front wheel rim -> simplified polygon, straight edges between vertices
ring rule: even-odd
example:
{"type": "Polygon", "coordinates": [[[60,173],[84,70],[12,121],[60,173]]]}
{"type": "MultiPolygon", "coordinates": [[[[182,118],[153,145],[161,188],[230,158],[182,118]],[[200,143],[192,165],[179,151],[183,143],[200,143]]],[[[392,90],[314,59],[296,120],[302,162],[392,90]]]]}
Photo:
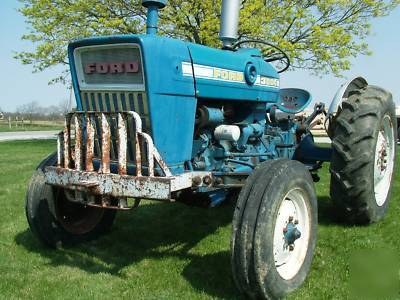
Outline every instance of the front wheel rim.
{"type": "Polygon", "coordinates": [[[94,230],[101,220],[104,214],[104,209],[96,207],[92,207],[88,206],[68,200],[67,194],[70,191],[59,189],[57,195],[55,206],[57,218],[59,222],[64,229],[71,234],[77,235],[81,235],[89,233],[94,230]]]}
{"type": "Polygon", "coordinates": [[[309,209],[306,201],[307,197],[302,189],[296,188],[288,192],[283,199],[280,205],[275,222],[273,245],[273,251],[276,270],[283,279],[288,280],[292,279],[299,271],[303,264],[308,251],[311,227],[310,222],[311,218],[309,209]],[[284,233],[291,219],[297,223],[296,226],[302,235],[294,241],[292,250],[287,244],[284,235],[284,233]]]}
{"type": "Polygon", "coordinates": [[[386,202],[392,177],[394,166],[395,141],[394,136],[394,130],[393,125],[391,119],[389,115],[385,115],[381,123],[381,126],[378,134],[375,151],[374,170],[374,189],[376,204],[379,206],[383,206],[386,202]]]}

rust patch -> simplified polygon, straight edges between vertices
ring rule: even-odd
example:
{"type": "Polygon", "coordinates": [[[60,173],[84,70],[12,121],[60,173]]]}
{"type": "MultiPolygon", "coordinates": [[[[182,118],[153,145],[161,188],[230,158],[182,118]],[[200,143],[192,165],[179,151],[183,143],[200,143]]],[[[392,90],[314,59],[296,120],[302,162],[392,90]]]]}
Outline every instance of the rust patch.
{"type": "Polygon", "coordinates": [[[127,131],[125,122],[125,118],[121,115],[123,114],[118,114],[118,173],[124,176],[127,172],[127,131]]]}
{"type": "Polygon", "coordinates": [[[86,168],[85,166],[86,171],[92,171],[94,170],[93,166],[94,150],[94,140],[95,132],[93,124],[91,118],[89,114],[87,114],[86,117],[86,128],[87,132],[86,141],[86,160],[85,158],[86,164],[86,168]]]}
{"type": "Polygon", "coordinates": [[[63,139],[63,133],[62,131],[58,134],[57,139],[57,167],[62,167],[62,155],[63,149],[62,151],[63,139]]]}
{"type": "Polygon", "coordinates": [[[102,112],[101,117],[101,123],[102,135],[101,139],[102,145],[101,149],[102,151],[101,172],[104,174],[110,173],[110,149],[111,145],[110,141],[111,137],[110,127],[107,118],[102,112]]]}
{"type": "Polygon", "coordinates": [[[81,117],[77,115],[74,116],[75,132],[75,169],[78,170],[82,170],[82,126],[81,117]]]}
{"type": "Polygon", "coordinates": [[[67,114],[65,120],[64,128],[63,133],[63,137],[64,145],[63,150],[64,148],[64,168],[69,168],[70,162],[70,126],[71,114],[67,114]]]}
{"type": "Polygon", "coordinates": [[[154,177],[154,155],[153,157],[154,149],[153,143],[151,138],[148,134],[141,132],[140,135],[143,139],[146,144],[147,152],[147,158],[148,172],[148,176],[153,177],[154,177]]]}

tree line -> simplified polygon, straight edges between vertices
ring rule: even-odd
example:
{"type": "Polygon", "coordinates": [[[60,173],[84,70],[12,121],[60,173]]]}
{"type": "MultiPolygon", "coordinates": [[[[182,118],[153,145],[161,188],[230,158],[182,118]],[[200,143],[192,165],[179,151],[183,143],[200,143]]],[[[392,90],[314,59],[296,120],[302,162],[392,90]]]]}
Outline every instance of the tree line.
{"type": "Polygon", "coordinates": [[[62,99],[58,104],[45,106],[41,105],[36,101],[31,101],[21,105],[17,106],[14,111],[3,111],[0,106],[0,112],[3,116],[3,119],[8,119],[10,116],[14,121],[17,117],[20,120],[24,120],[30,122],[37,120],[42,120],[61,121],[64,119],[64,115],[71,110],[71,104],[69,99],[62,99]]]}

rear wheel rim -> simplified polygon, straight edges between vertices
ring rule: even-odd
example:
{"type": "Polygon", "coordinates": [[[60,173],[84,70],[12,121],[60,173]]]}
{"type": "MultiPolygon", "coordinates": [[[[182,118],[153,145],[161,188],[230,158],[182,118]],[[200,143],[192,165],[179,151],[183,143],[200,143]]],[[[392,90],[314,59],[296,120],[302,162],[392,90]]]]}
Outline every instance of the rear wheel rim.
{"type": "Polygon", "coordinates": [[[310,223],[310,213],[306,201],[307,197],[302,189],[296,188],[289,191],[285,196],[281,202],[275,222],[273,245],[274,258],[276,270],[283,279],[288,280],[292,279],[299,271],[305,259],[308,250],[311,224],[310,223]],[[284,230],[289,222],[289,216],[299,223],[296,226],[301,233],[301,237],[294,241],[294,249],[290,250],[288,246],[285,242],[284,234],[284,230]]]}
{"type": "Polygon", "coordinates": [[[374,185],[375,201],[378,206],[383,206],[386,202],[392,177],[394,166],[395,141],[393,124],[389,115],[385,115],[381,123],[381,126],[378,135],[376,144],[374,166],[374,185]]]}

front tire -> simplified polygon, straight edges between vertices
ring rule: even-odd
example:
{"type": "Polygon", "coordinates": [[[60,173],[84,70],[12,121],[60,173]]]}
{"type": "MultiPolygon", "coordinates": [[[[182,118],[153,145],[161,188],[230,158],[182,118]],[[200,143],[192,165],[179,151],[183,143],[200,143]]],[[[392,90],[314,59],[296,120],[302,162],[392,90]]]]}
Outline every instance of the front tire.
{"type": "Polygon", "coordinates": [[[394,104],[390,93],[378,87],[368,86],[360,90],[354,91],[347,100],[343,102],[342,109],[335,118],[333,140],[332,139],[333,153],[330,169],[331,175],[331,186],[330,193],[332,199],[345,219],[352,223],[364,224],[376,222],[382,219],[386,214],[389,202],[395,164],[397,128],[394,104]]]}
{"type": "Polygon", "coordinates": [[[67,200],[63,189],[53,187],[46,184],[43,170],[45,166],[53,165],[54,161],[54,157],[50,157],[43,161],[33,175],[27,191],[25,210],[27,219],[32,233],[44,244],[50,247],[59,247],[65,245],[70,245],[95,239],[109,230],[115,218],[116,214],[115,210],[87,206],[67,200]]]}
{"type": "Polygon", "coordinates": [[[300,162],[284,159],[263,162],[249,177],[239,196],[233,219],[233,230],[231,243],[233,276],[236,284],[240,290],[252,298],[274,299],[282,297],[299,287],[304,281],[310,269],[314,250],[316,244],[317,222],[317,201],[312,179],[308,170],[300,162]],[[291,245],[286,241],[284,229],[288,229],[290,223],[295,224],[298,219],[296,226],[302,234],[291,245]]]}

